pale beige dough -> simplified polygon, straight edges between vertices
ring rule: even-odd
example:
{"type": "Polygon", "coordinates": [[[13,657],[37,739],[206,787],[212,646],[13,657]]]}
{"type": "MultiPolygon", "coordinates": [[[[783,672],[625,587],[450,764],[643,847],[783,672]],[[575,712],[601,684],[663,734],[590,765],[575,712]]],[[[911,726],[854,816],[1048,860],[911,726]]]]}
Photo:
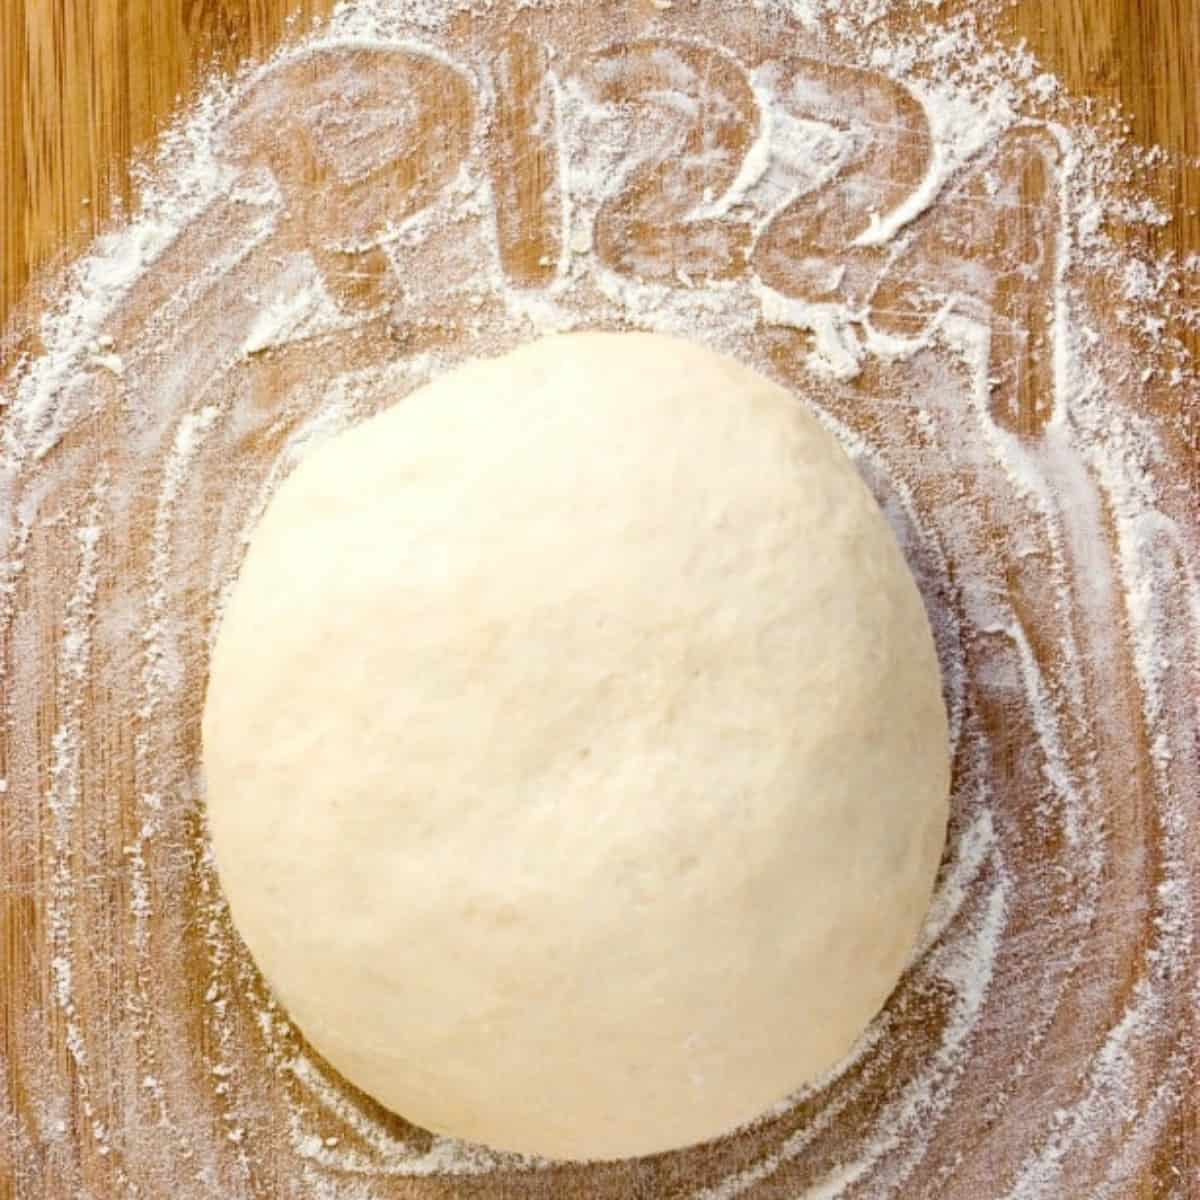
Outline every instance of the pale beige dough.
{"type": "Polygon", "coordinates": [[[947,821],[947,730],[934,647],[920,597],[881,511],[835,442],[789,393],[732,360],[681,341],[645,334],[579,334],[551,338],[452,372],[309,456],[280,488],[254,535],[216,643],[203,730],[209,821],[218,870],[239,932],[302,1032],[345,1077],[415,1123],[494,1146],[561,1157],[614,1157],[658,1151],[718,1135],[834,1065],[881,1007],[905,966],[930,898],[947,821]]]}

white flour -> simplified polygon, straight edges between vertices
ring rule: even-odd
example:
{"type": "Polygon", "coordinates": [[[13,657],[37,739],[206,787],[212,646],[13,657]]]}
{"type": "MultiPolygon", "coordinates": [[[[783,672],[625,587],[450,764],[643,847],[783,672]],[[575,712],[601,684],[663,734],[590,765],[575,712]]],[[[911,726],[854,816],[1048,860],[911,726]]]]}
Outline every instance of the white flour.
{"type": "MultiPolygon", "coordinates": [[[[1165,155],[1126,144],[1119,116],[1070,99],[1025,51],[998,48],[969,11],[945,20],[918,0],[759,0],[737,4],[658,0],[636,45],[587,4],[523,3],[527,41],[505,41],[507,19],[482,5],[358,0],[303,43],[205,94],[145,170],[140,214],[99,242],[54,285],[31,355],[1,384],[0,605],[6,722],[0,770],[0,899],[35,903],[18,1045],[0,1064],[0,1161],[33,1192],[73,1192],[102,1159],[112,1195],[367,1197],[401,1195],[523,1194],[862,1197],[1126,1197],[1195,1095],[1200,763],[1200,524],[1183,465],[1196,454],[1198,381],[1179,332],[1200,327],[1200,258],[1143,262],[1114,241],[1108,222],[1157,225],[1169,219],[1138,183],[1165,155]],[[196,737],[208,645],[248,533],[273,487],[308,446],[400,397],[449,364],[553,330],[596,325],[676,331],[741,355],[805,394],[855,458],[902,539],[931,611],[946,679],[956,759],[955,812],[943,878],[909,975],[845,1066],[725,1143],[642,1163],[557,1170],[419,1133],[352,1093],[305,1051],[232,935],[204,840],[196,737]],[[513,78],[541,80],[514,97],[513,78]]],[[[1191,1196],[1185,1163],[1165,1196],[1191,1196]]]]}

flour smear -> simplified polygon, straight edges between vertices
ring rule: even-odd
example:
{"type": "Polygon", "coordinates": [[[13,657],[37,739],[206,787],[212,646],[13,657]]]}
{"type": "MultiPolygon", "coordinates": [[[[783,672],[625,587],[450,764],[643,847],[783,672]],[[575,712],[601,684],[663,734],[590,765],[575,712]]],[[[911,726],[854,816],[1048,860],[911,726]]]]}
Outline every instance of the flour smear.
{"type": "Polygon", "coordinates": [[[17,934],[0,1071],[0,1165],[23,1195],[388,1197],[392,1196],[993,1197],[1125,1197],[1150,1172],[1162,1197],[1194,1197],[1200,974],[1200,533],[1194,477],[1200,384],[1179,334],[1200,327],[1200,259],[1143,261],[1118,244],[1111,226],[1168,220],[1139,182],[1165,155],[1124,141],[1119,116],[1071,99],[1029,54],[994,44],[978,11],[942,18],[938,4],[903,0],[658,0],[637,30],[569,0],[501,6],[362,0],[230,83],[213,83],[144,166],[139,210],[51,283],[21,345],[32,347],[0,385],[0,600],[4,710],[0,792],[0,893],[17,934]],[[461,361],[559,329],[642,328],[685,334],[737,355],[787,384],[843,440],[901,537],[935,627],[953,725],[955,772],[951,834],[934,904],[908,973],[854,1053],[835,1073],[723,1140],[654,1159],[586,1166],[517,1160],[418,1131],[348,1088],[303,1045],[233,934],[205,842],[197,736],[209,647],[249,532],[275,485],[307,450],[461,361]]]}

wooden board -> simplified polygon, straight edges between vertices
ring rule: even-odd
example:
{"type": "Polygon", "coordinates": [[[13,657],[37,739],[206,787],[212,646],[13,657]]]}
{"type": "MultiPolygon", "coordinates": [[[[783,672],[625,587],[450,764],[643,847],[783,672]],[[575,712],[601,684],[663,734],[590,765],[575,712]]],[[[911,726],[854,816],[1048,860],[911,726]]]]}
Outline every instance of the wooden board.
{"type": "MultiPolygon", "coordinates": [[[[195,1051],[218,1075],[201,1117],[222,1147],[222,1169],[209,1194],[320,1195],[296,1164],[295,1113],[306,1116],[298,1160],[319,1165],[325,1137],[347,1196],[681,1196],[752,1166],[777,1143],[822,1120],[825,1100],[800,1109],[789,1127],[646,1163],[528,1175],[518,1170],[425,1183],[408,1176],[389,1179],[389,1139],[408,1145],[413,1131],[356,1096],[345,1113],[329,1100],[316,1116],[259,1073],[247,1048],[257,1035],[246,1027],[271,1009],[243,959],[230,958],[227,929],[212,933],[203,922],[221,920],[204,863],[167,860],[198,845],[196,814],[188,810],[184,841],[158,850],[140,835],[142,767],[153,777],[155,754],[194,762],[196,743],[135,748],[136,732],[108,702],[136,661],[122,656],[114,633],[85,700],[95,717],[88,744],[84,803],[97,824],[72,829],[67,840],[88,895],[70,935],[90,973],[74,1014],[55,1009],[56,970],[49,916],[37,899],[53,887],[53,857],[12,819],[0,822],[0,1062],[27,1063],[42,1051],[71,1083],[68,1109],[47,1111],[48,1098],[30,1087],[35,1071],[9,1068],[0,1079],[0,1112],[15,1112],[28,1131],[64,1122],[65,1136],[29,1150],[19,1172],[3,1158],[18,1136],[0,1125],[0,1200],[59,1200],[78,1179],[97,1196],[119,1195],[162,1179],[184,1139],[145,1153],[160,1085],[169,1093],[173,1054],[195,1051]],[[155,995],[172,1008],[173,1032],[142,1013],[113,1021],[113,1004],[128,977],[143,981],[148,963],[176,961],[175,938],[187,947],[192,965],[155,995]],[[139,880],[176,878],[181,869],[189,882],[176,896],[185,918],[156,906],[139,926],[139,880]],[[107,1082],[103,1094],[87,1093],[70,1046],[73,1025],[94,1033],[89,1073],[107,1082]],[[252,997],[229,1021],[212,1016],[225,997],[252,997]],[[363,1170],[347,1169],[338,1146],[362,1156],[363,1170]],[[222,1037],[244,1047],[230,1069],[222,1037]],[[255,1112],[253,1097],[270,1094],[269,1112],[255,1112]],[[128,1028],[141,1042],[132,1052],[120,1044],[128,1028]],[[81,863],[110,868],[84,880],[81,863]],[[105,1127],[132,1112],[137,1125],[105,1127]]],[[[296,13],[299,27],[331,5],[209,0],[165,6],[153,0],[0,0],[1,77],[0,322],[26,293],[27,281],[61,254],[77,251],[133,197],[128,164],[215,61],[225,68],[270,49],[296,13]]],[[[1195,81],[1200,63],[1200,8],[1186,0],[1067,0],[1053,7],[1022,0],[1004,18],[1010,39],[1024,38],[1076,92],[1121,100],[1131,108],[1133,137],[1192,155],[1200,153],[1195,81]]],[[[61,627],[86,597],[53,531],[32,540],[22,602],[42,661],[68,666],[61,627]]],[[[1135,1196],[1187,1200],[1200,1195],[1199,1102],[1172,1110],[1143,1151],[1135,1196]]],[[[100,601],[116,593],[121,573],[150,579],[158,552],[194,571],[187,547],[162,540],[149,470],[118,542],[115,573],[99,578],[100,601]]],[[[1160,170],[1160,194],[1178,219],[1163,231],[1133,225],[1123,233],[1158,254],[1200,249],[1198,172],[1170,165],[1160,170]]],[[[987,716],[996,770],[1014,812],[1035,799],[1037,783],[1021,760],[1030,737],[1022,715],[996,703],[987,716]]],[[[94,445],[102,445],[105,469],[132,474],[142,469],[115,423],[98,422],[65,444],[81,465],[79,478],[49,488],[54,503],[86,505],[94,445]]],[[[31,765],[9,744],[6,773],[38,779],[19,795],[52,798],[55,737],[70,699],[54,693],[40,706],[31,765]]],[[[864,1129],[888,1090],[875,1065],[856,1070],[844,1133],[813,1150],[827,1170],[864,1129]]],[[[323,360],[317,351],[249,369],[244,385],[265,411],[323,360]]],[[[169,599],[202,627],[183,637],[183,671],[193,683],[213,596],[205,592],[169,599]]],[[[1088,1005],[1062,1004],[1041,1053],[1073,1071],[1071,1023],[1086,1024],[1088,1005]]],[[[150,294],[122,318],[128,329],[145,329],[151,307],[186,277],[186,263],[165,266],[150,294]]],[[[927,990],[903,999],[916,1026],[933,1030],[949,1019],[939,996],[927,990]]],[[[1102,970],[1132,991],[1150,924],[1140,945],[1108,961],[1097,938],[1102,970]]],[[[205,547],[221,517],[199,492],[179,499],[205,547]]],[[[1129,859],[1164,848],[1161,830],[1143,841],[1132,820],[1117,836],[1129,859]]],[[[797,1196],[809,1177],[782,1171],[747,1195],[797,1196]]],[[[1151,824],[1153,785],[1140,775],[1129,783],[1129,809],[1151,824]]],[[[640,1],[611,6],[630,34],[644,28],[654,7],[640,1]]],[[[1014,566],[1006,579],[1017,600],[1037,610],[1039,584],[1014,566]]],[[[264,422],[245,435],[253,457],[274,454],[279,431],[264,422]]],[[[1089,681],[1094,693],[1132,687],[1127,663],[1089,681]]],[[[516,240],[513,269],[538,275],[537,245],[516,240]]],[[[295,1047],[293,1030],[262,1034],[266,1052],[279,1058],[295,1047]]],[[[1141,879],[1112,885],[1114,907],[1140,904],[1141,879]]],[[[203,462],[210,487],[242,486],[214,460],[203,462]]],[[[1140,1076],[1132,1107],[1151,1103],[1158,1080],[1140,1076]]],[[[1053,861],[1048,833],[1046,845],[1025,848],[1029,866],[1053,861]]],[[[1194,1013],[1173,1016],[1180,1039],[1195,1036],[1194,1013]]],[[[12,666],[21,686],[37,687],[35,665],[12,666]]],[[[201,228],[190,253],[210,253],[216,241],[201,228]]],[[[1176,467],[1186,483],[1200,465],[1182,455],[1176,467]]],[[[987,1080],[974,1091],[986,1130],[987,1080]]],[[[1052,659],[1053,630],[1033,652],[1052,659]]],[[[411,342],[441,334],[416,327],[405,334],[411,342]]],[[[201,1195],[205,1185],[189,1178],[181,1196],[201,1195]]],[[[992,1163],[974,1161],[974,1178],[986,1180],[992,1163]]],[[[526,195],[516,202],[527,218],[536,204],[526,195]]],[[[903,1047],[884,1068],[903,1071],[903,1047]]],[[[4,350],[37,347],[22,335],[4,350]]],[[[194,719],[195,694],[177,706],[194,719]]],[[[932,1174],[917,1195],[937,1195],[932,1174]]]]}
{"type": "MultiPolygon", "coordinates": [[[[66,251],[78,250],[106,221],[115,205],[132,201],[129,165],[213,65],[229,70],[248,57],[262,57],[288,29],[298,29],[334,8],[334,0],[101,0],[0,0],[0,329],[31,275],[66,251]]],[[[1196,82],[1200,75],[1200,5],[1184,0],[1017,0],[1001,19],[1011,43],[1024,41],[1075,94],[1122,104],[1129,113],[1131,139],[1145,146],[1159,145],[1194,159],[1200,156],[1200,110],[1196,82]]],[[[1169,166],[1160,171],[1163,195],[1176,219],[1160,233],[1136,233],[1156,256],[1171,250],[1184,255],[1200,246],[1200,171],[1169,166]]],[[[629,10],[631,28],[650,8],[650,0],[612,0],[611,7],[629,10]]]]}

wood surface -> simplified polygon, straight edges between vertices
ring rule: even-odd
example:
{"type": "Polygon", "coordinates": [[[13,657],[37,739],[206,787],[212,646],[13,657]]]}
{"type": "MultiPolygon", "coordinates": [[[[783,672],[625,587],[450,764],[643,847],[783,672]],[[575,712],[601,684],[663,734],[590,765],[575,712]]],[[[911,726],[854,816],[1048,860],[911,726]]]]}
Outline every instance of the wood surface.
{"type": "MultiPolygon", "coordinates": [[[[230,71],[246,58],[264,55],[288,30],[299,31],[333,6],[329,0],[0,0],[0,330],[28,294],[30,281],[73,253],[136,201],[130,166],[213,66],[230,71]]],[[[1131,140],[1194,157],[1200,154],[1200,3],[1190,0],[1018,0],[1000,19],[1006,39],[1026,42],[1075,93],[1120,103],[1128,109],[1131,140]]],[[[1159,171],[1160,196],[1177,218],[1163,230],[1130,227],[1122,236],[1142,242],[1156,257],[1172,250],[1181,257],[1200,249],[1200,173],[1193,164],[1165,164],[1159,171]]],[[[1179,1113],[1167,1128],[1130,1200],[1200,1195],[1179,1189],[1180,1170],[1196,1175],[1200,1161],[1196,1111],[1179,1113]]],[[[16,905],[0,922],[0,1040],[1,1061],[27,999],[30,920],[16,905]]],[[[114,1164],[94,1155],[80,1165],[96,1196],[113,1195],[114,1164]]],[[[650,1],[612,4],[629,10],[631,27],[641,22],[650,1]]],[[[0,1200],[27,1200],[1,1172],[0,1200]]],[[[941,21],[970,0],[951,0],[938,11],[941,21]]],[[[20,341],[0,342],[0,367],[20,341]]],[[[35,1111],[38,1097],[18,1096],[17,1103],[35,1111]]],[[[524,267],[535,276],[538,258],[532,251],[524,267]]],[[[463,1182],[461,1195],[487,1195],[463,1182]]],[[[570,1184],[563,1195],[591,1194],[570,1184]]],[[[37,1200],[58,1200],[51,1191],[37,1192],[37,1200]]],[[[669,1194],[646,1185],[639,1195],[669,1194]]],[[[517,1183],[503,1195],[523,1194],[517,1183]]]]}
{"type": "MultiPolygon", "coordinates": [[[[214,64],[226,70],[268,51],[288,29],[298,29],[332,9],[335,0],[0,0],[0,330],[31,276],[62,255],[78,249],[134,196],[129,166],[214,64]]],[[[1001,27],[1010,42],[1024,41],[1074,93],[1119,103],[1129,112],[1131,139],[1146,146],[1161,145],[1193,160],[1190,169],[1168,164],[1159,170],[1162,194],[1176,218],[1165,230],[1132,232],[1157,255],[1172,250],[1184,255],[1200,246],[1200,124],[1200,3],[1185,0],[1019,0],[1001,17],[1001,27]]],[[[650,0],[612,0],[631,9],[647,8],[650,0]]],[[[950,0],[941,15],[968,6],[965,0],[950,0]]]]}

